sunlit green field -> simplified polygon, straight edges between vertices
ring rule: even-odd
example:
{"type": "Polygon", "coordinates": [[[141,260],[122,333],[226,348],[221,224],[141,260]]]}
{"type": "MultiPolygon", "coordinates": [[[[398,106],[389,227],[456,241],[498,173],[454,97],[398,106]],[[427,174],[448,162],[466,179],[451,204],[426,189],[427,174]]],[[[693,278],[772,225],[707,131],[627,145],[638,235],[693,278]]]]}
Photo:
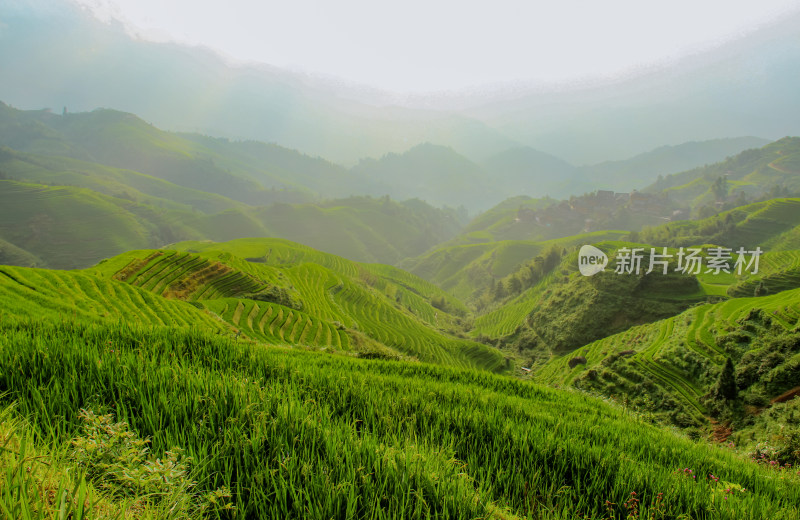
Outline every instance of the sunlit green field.
{"type": "Polygon", "coordinates": [[[552,389],[484,372],[405,362],[368,361],[252,344],[188,330],[127,325],[82,325],[74,322],[46,323],[4,319],[0,331],[0,389],[5,403],[16,402],[18,413],[30,419],[37,443],[58,446],[79,435],[79,409],[113,413],[141,436],[153,439],[150,448],[156,456],[177,446],[192,458],[197,493],[227,487],[234,510],[215,512],[223,518],[625,518],[635,510],[643,518],[798,518],[800,498],[797,476],[753,464],[725,448],[692,442],[674,433],[648,425],[624,409],[578,393],[552,389]]]}

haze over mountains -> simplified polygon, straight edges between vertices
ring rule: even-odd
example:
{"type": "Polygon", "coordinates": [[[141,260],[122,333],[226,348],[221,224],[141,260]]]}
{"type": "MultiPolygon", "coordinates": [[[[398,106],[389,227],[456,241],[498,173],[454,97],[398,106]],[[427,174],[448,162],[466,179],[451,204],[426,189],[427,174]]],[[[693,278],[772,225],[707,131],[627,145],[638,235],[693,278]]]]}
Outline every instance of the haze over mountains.
{"type": "MultiPolygon", "coordinates": [[[[619,201],[616,213],[583,214],[581,209],[543,210],[556,199],[537,199],[531,203],[516,194],[543,192],[566,198],[577,191],[591,191],[598,187],[625,190],[653,182],[657,173],[683,203],[690,204],[683,193],[705,194],[714,179],[693,182],[688,190],[679,190],[669,174],[684,164],[699,164],[763,141],[753,138],[720,140],[661,149],[626,161],[581,168],[529,148],[513,148],[478,165],[448,147],[424,143],[402,154],[388,154],[378,160],[367,159],[350,169],[272,144],[165,132],[131,114],[105,109],[84,113],[54,114],[46,110],[21,111],[0,103],[0,241],[0,260],[7,263],[65,268],[85,267],[105,257],[135,248],[158,247],[180,240],[223,240],[259,236],[284,237],[356,260],[395,264],[449,241],[468,242],[502,239],[546,239],[587,230],[587,217],[595,219],[592,230],[604,225],[631,230],[659,222],[674,209],[671,204],[660,204],[648,213],[629,209],[627,199],[619,201]],[[474,221],[463,235],[457,236],[468,223],[468,211],[488,209],[500,201],[500,205],[474,221]],[[529,211],[548,211],[540,217],[519,219],[523,206],[529,211]],[[548,223],[554,214],[562,215],[556,226],[548,223]]],[[[795,190],[794,184],[783,174],[762,178],[764,187],[781,186],[795,190]]],[[[751,198],[761,193],[756,185],[746,190],[751,198]]],[[[774,161],[774,153],[765,155],[764,164],[774,161]]],[[[789,153],[786,147],[777,145],[776,153],[789,153]]],[[[706,178],[703,172],[680,174],[706,178]]]]}
{"type": "MultiPolygon", "coordinates": [[[[131,39],[119,24],[105,25],[66,0],[5,0],[0,6],[0,509],[9,518],[253,519],[489,518],[550,520],[639,518],[800,519],[800,218],[799,16],[765,27],[747,38],[650,73],[581,88],[498,90],[493,97],[405,98],[265,67],[228,63],[210,50],[131,39]],[[607,256],[606,270],[585,276],[584,244],[607,256]]],[[[226,14],[253,15],[255,3],[227,2],[226,14]]],[[[359,17],[363,5],[343,2],[334,8],[359,17]]],[[[635,19],[610,1],[596,8],[635,19]]],[[[499,2],[482,8],[503,23],[499,2]]],[[[729,12],[704,17],[703,31],[729,12]]]]}
{"type": "Polygon", "coordinates": [[[119,26],[103,24],[65,1],[45,4],[16,0],[0,7],[0,69],[0,99],[22,108],[65,107],[74,112],[104,107],[132,112],[162,128],[271,142],[351,166],[366,157],[378,158],[389,152],[401,153],[423,142],[449,147],[477,163],[515,147],[532,147],[577,165],[623,159],[669,144],[751,135],[770,140],[797,133],[799,79],[792,73],[800,62],[800,42],[795,30],[797,16],[704,55],[685,59],[674,66],[610,84],[566,89],[556,92],[525,90],[500,92],[488,101],[483,97],[463,97],[443,102],[426,101],[399,106],[386,105],[387,99],[351,88],[265,66],[232,66],[208,50],[133,40],[119,26]]]}

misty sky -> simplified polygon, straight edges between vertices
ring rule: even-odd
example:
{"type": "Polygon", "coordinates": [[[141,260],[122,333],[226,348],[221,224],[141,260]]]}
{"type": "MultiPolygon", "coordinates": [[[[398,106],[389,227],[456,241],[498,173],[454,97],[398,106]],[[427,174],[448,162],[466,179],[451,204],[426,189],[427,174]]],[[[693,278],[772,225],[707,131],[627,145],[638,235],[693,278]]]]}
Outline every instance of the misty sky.
{"type": "Polygon", "coordinates": [[[699,52],[740,36],[800,9],[795,0],[681,0],[659,1],[627,0],[498,0],[479,2],[464,0],[289,0],[231,0],[212,2],[205,0],[73,0],[92,9],[101,19],[118,18],[138,36],[159,41],[169,40],[207,46],[237,60],[261,62],[298,71],[336,77],[397,92],[421,92],[474,87],[510,82],[560,82],[604,78],[635,72],[638,68],[664,65],[685,54],[699,52]]]}

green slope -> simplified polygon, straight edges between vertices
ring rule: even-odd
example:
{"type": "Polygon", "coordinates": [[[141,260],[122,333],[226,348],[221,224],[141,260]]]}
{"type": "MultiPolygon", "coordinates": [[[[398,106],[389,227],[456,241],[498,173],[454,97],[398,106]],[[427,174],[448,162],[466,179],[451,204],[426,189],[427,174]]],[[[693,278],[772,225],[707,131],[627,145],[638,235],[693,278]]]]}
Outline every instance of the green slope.
{"type": "Polygon", "coordinates": [[[742,246],[750,250],[760,245],[763,249],[779,250],[792,247],[792,237],[796,235],[795,228],[800,225],[800,198],[776,198],[761,202],[740,206],[705,219],[675,222],[644,230],[639,236],[643,241],[675,247],[711,243],[737,249],[742,246]]]}
{"type": "Polygon", "coordinates": [[[147,175],[130,170],[115,168],[67,157],[17,152],[9,148],[0,148],[0,169],[9,178],[26,182],[54,185],[64,185],[87,188],[102,194],[175,210],[192,210],[204,213],[215,213],[230,209],[244,207],[244,204],[222,196],[181,186],[147,175]]]}
{"type": "Polygon", "coordinates": [[[0,265],[18,265],[28,267],[35,267],[43,264],[41,259],[7,241],[0,239],[0,265]]]}
{"type": "MultiPolygon", "coordinates": [[[[193,252],[159,251],[135,251],[109,260],[93,268],[104,275],[167,297],[183,299],[210,310],[247,337],[269,342],[324,346],[345,350],[368,350],[370,356],[391,352],[429,362],[503,370],[507,364],[499,352],[484,345],[458,337],[460,318],[431,305],[435,298],[448,303],[447,296],[430,284],[389,266],[360,264],[286,241],[262,239],[219,244],[190,242],[175,245],[175,249],[193,252]],[[248,262],[231,254],[240,254],[254,261],[248,262]]],[[[462,311],[458,304],[452,303],[448,306],[455,312],[462,311]]]]}
{"type": "Polygon", "coordinates": [[[393,202],[387,198],[353,197],[345,199],[329,201],[317,204],[275,204],[267,207],[235,210],[213,215],[198,216],[187,223],[194,228],[203,231],[206,238],[217,241],[251,237],[272,237],[288,239],[355,260],[370,262],[395,263],[407,257],[421,253],[438,243],[451,237],[459,231],[460,225],[453,211],[436,209],[420,201],[393,202]]]}
{"type": "Polygon", "coordinates": [[[424,143],[414,146],[402,154],[389,153],[378,159],[362,159],[351,171],[364,179],[369,194],[380,195],[390,192],[394,198],[403,199],[424,196],[426,200],[435,205],[464,206],[474,209],[486,209],[504,198],[503,191],[499,185],[495,184],[481,167],[448,147],[429,143],[424,143]]]}
{"type": "Polygon", "coordinates": [[[619,191],[627,191],[631,189],[640,189],[660,178],[699,167],[720,162],[745,150],[762,147],[770,143],[769,141],[754,137],[739,137],[701,141],[695,141],[673,146],[664,146],[622,161],[609,161],[593,165],[580,167],[582,177],[593,180],[597,188],[619,191]]]}
{"type": "Polygon", "coordinates": [[[364,179],[339,165],[318,157],[311,157],[294,150],[267,143],[255,141],[233,141],[194,134],[180,134],[180,137],[201,145],[206,150],[215,154],[215,161],[222,167],[249,177],[266,187],[287,188],[296,191],[309,191],[325,197],[343,197],[364,192],[356,187],[364,184],[364,179]]]}
{"type": "MultiPolygon", "coordinates": [[[[408,274],[387,266],[358,264],[295,244],[264,240],[258,246],[282,250],[283,254],[305,249],[311,256],[328,257],[341,267],[333,269],[306,260],[289,263],[281,261],[276,266],[244,261],[225,251],[226,243],[201,254],[160,250],[139,250],[120,255],[82,272],[40,270],[6,266],[0,267],[4,312],[6,316],[36,316],[85,320],[119,320],[128,315],[129,321],[185,327],[206,326],[260,342],[345,351],[368,357],[413,358],[428,362],[501,371],[508,367],[503,355],[490,347],[455,336],[460,330],[460,318],[430,304],[437,298],[448,301],[437,288],[408,274]]],[[[461,308],[451,305],[457,313],[461,308]]]]}
{"type": "MultiPolygon", "coordinates": [[[[607,394],[625,395],[632,405],[646,407],[680,425],[703,422],[702,415],[719,415],[721,403],[709,397],[718,379],[725,358],[730,356],[734,361],[739,391],[739,402],[750,405],[753,414],[770,405],[770,400],[796,387],[800,373],[800,358],[796,326],[800,317],[800,288],[770,296],[732,299],[720,303],[695,307],[678,315],[595,341],[568,354],[555,356],[535,372],[537,380],[554,384],[571,384],[607,394]],[[570,366],[570,361],[581,357],[581,362],[570,366]]],[[[733,428],[738,429],[748,425],[747,417],[739,417],[733,428]]]]}
{"type": "MultiPolygon", "coordinates": [[[[43,260],[48,266],[56,268],[72,268],[90,265],[99,259],[112,256],[126,250],[154,246],[174,239],[178,231],[167,223],[170,219],[157,215],[153,208],[137,204],[128,200],[102,195],[91,190],[71,187],[55,187],[4,180],[0,180],[0,238],[5,240],[43,260]]],[[[180,232],[185,236],[192,233],[180,232]]]]}
{"type": "Polygon", "coordinates": [[[444,245],[415,258],[408,259],[399,264],[400,267],[436,284],[465,301],[475,298],[493,282],[513,274],[537,256],[552,247],[569,248],[589,243],[622,238],[629,233],[622,231],[602,231],[537,242],[511,240],[452,246],[444,245]]]}
{"type": "MultiPolygon", "coordinates": [[[[540,254],[555,245],[571,251],[584,244],[598,244],[609,238],[617,239],[635,235],[641,244],[627,243],[627,247],[659,248],[667,246],[674,259],[679,247],[697,247],[702,244],[705,251],[713,244],[733,249],[734,254],[742,246],[749,252],[759,246],[762,250],[757,273],[711,274],[701,273],[696,277],[700,286],[675,301],[682,305],[710,297],[751,296],[758,290],[760,295],[771,294],[800,286],[800,270],[797,253],[793,249],[800,224],[800,199],[772,199],[743,206],[703,220],[668,223],[632,235],[622,232],[594,233],[539,243],[511,242],[496,242],[436,250],[418,259],[402,264],[413,272],[432,280],[469,302],[477,312],[474,333],[494,338],[506,336],[526,327],[528,315],[539,307],[547,328],[565,318],[579,302],[568,303],[578,294],[590,298],[583,291],[589,281],[577,276],[575,258],[565,263],[558,276],[549,276],[530,285],[525,265],[531,266],[531,257],[504,255],[512,243],[521,252],[526,243],[532,253],[540,254]],[[523,280],[523,290],[500,299],[487,297],[486,291],[478,300],[474,296],[490,289],[489,282],[496,277],[505,287],[513,276],[523,280]],[[549,307],[555,291],[566,299],[558,309],[549,307]],[[513,261],[520,262],[511,270],[492,270],[493,267],[511,265],[513,261]],[[574,282],[566,285],[571,275],[574,282]]],[[[616,243],[608,252],[613,262],[614,251],[625,243],[616,243]]],[[[636,323],[624,320],[628,324],[636,323]]]]}
{"type": "MultiPolygon", "coordinates": [[[[13,399],[42,442],[59,448],[82,434],[78,415],[81,408],[113,412],[139,435],[152,439],[149,448],[156,458],[178,446],[192,456],[198,496],[225,485],[240,518],[545,518],[620,518],[628,516],[634,496],[637,514],[647,518],[796,519],[800,502],[796,476],[754,464],[728,449],[700,444],[632,417],[629,411],[579,393],[561,391],[484,373],[408,363],[367,361],[282,349],[256,347],[194,332],[136,327],[2,322],[0,326],[0,391],[5,403],[13,399]],[[697,479],[685,476],[690,468],[697,479]]],[[[102,471],[95,478],[115,488],[102,471]]]]}
{"type": "Polygon", "coordinates": [[[590,277],[584,277],[578,271],[577,248],[572,247],[566,256],[559,257],[560,263],[537,283],[500,307],[477,317],[473,333],[496,338],[530,330],[536,338],[528,348],[558,351],[572,349],[592,340],[626,329],[636,324],[652,321],[676,314],[691,305],[708,298],[710,292],[697,277],[674,272],[674,261],[667,275],[656,272],[645,276],[649,260],[649,250],[645,252],[640,275],[614,273],[616,251],[624,247],[633,248],[638,244],[606,241],[593,244],[608,255],[611,265],[606,271],[590,277]]]}
{"type": "MultiPolygon", "coordinates": [[[[235,173],[216,164],[215,154],[194,143],[174,134],[160,130],[133,115],[111,110],[100,109],[89,113],[70,114],[48,120],[50,126],[61,133],[68,142],[87,152],[93,161],[110,166],[132,170],[159,178],[181,186],[217,194],[250,204],[265,204],[279,199],[278,194],[239,172],[235,173]]],[[[298,193],[293,200],[302,200],[303,196],[298,193]]]]}
{"type": "Polygon", "coordinates": [[[92,112],[56,115],[46,111],[21,111],[0,103],[0,144],[23,152],[72,158],[139,172],[186,187],[218,194],[250,204],[264,204],[275,201],[292,202],[309,201],[313,194],[338,197],[350,195],[363,180],[337,165],[274,145],[252,142],[234,142],[192,134],[180,134],[163,131],[133,115],[113,110],[99,109],[92,112]]]}
{"type": "Polygon", "coordinates": [[[740,192],[749,198],[760,197],[777,189],[792,193],[800,191],[798,160],[800,156],[800,137],[786,137],[760,148],[747,150],[724,161],[703,167],[676,174],[669,175],[647,187],[645,191],[652,193],[658,192],[667,193],[673,201],[696,210],[704,206],[712,205],[717,201],[731,201],[737,198],[740,192]],[[713,188],[718,179],[724,179],[719,193],[715,194],[713,188]]]}
{"type": "Polygon", "coordinates": [[[55,322],[66,320],[85,322],[125,323],[200,329],[221,332],[227,328],[210,314],[182,301],[168,300],[132,286],[84,272],[35,269],[7,266],[0,266],[0,300],[2,304],[2,320],[8,320],[14,317],[34,317],[55,322]]]}
{"type": "MultiPolygon", "coordinates": [[[[456,233],[460,226],[454,211],[436,209],[420,201],[412,200],[400,203],[384,198],[355,197],[318,204],[277,204],[266,207],[250,207],[218,196],[181,187],[141,174],[68,159],[33,156],[0,150],[0,165],[10,165],[11,177],[35,180],[39,183],[0,180],[0,199],[9,202],[1,208],[0,238],[41,259],[39,264],[57,268],[85,267],[103,259],[130,249],[161,246],[178,240],[201,239],[226,240],[245,237],[279,237],[288,238],[360,261],[391,263],[423,251],[456,233]],[[87,187],[51,186],[63,182],[87,187]],[[234,208],[214,213],[228,205],[234,208]],[[134,189],[136,184],[147,192],[134,189]]],[[[30,258],[16,254],[8,257],[8,263],[32,264],[30,258]]]]}

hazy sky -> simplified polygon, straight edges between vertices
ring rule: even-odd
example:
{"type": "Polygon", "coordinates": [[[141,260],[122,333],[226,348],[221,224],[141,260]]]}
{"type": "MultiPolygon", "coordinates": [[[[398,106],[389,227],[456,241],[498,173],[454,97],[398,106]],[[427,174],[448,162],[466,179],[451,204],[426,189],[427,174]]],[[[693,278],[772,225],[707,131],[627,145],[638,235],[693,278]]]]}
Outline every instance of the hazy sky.
{"type": "Polygon", "coordinates": [[[800,8],[795,0],[703,0],[498,0],[478,2],[471,0],[261,0],[73,0],[92,9],[101,19],[118,18],[140,37],[205,45],[237,60],[263,62],[289,69],[336,77],[398,92],[424,92],[523,81],[559,82],[613,76],[649,66],[665,64],[687,53],[697,52],[742,35],[800,8]]]}

